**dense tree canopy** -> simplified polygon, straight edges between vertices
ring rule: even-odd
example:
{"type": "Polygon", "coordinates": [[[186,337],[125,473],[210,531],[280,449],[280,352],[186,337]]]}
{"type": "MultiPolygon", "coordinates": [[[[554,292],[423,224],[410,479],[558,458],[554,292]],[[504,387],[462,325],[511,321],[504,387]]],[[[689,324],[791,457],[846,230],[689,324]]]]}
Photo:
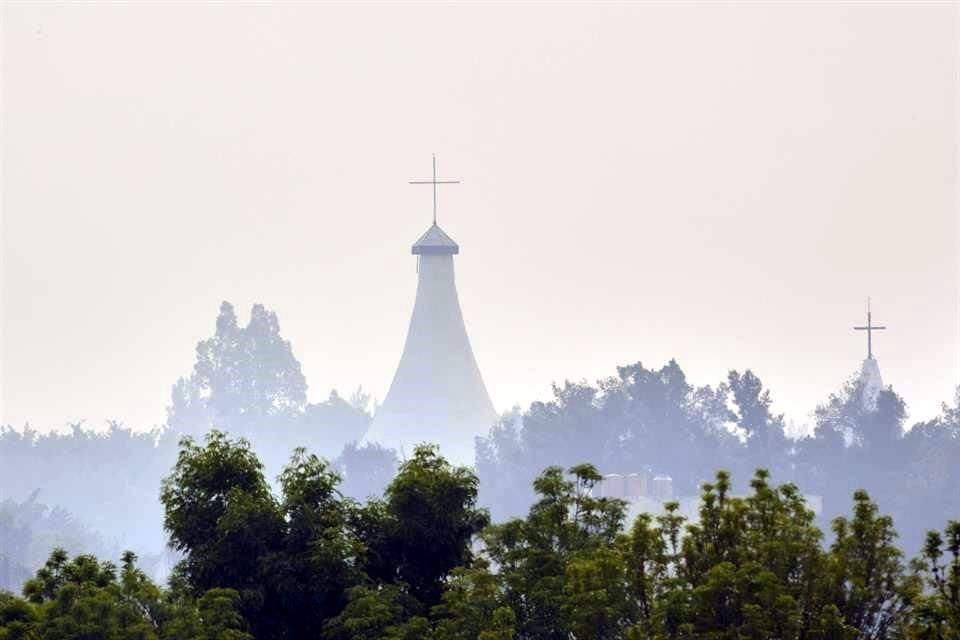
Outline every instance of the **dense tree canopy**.
{"type": "MultiPolygon", "coordinates": [[[[957,640],[960,617],[960,521],[949,521],[943,533],[929,532],[922,554],[909,564],[897,545],[893,522],[864,491],[854,492],[851,514],[834,519],[829,545],[796,484],[773,485],[766,469],[755,472],[748,494],[735,497],[727,471],[702,485],[698,517],[688,521],[673,501],[658,515],[642,513],[628,523],[625,501],[597,495],[602,476],[592,464],[547,467],[533,482],[535,498],[526,515],[495,524],[477,507],[478,477],[468,468],[451,466],[433,446],[421,445],[379,496],[362,503],[339,493],[340,477],[328,463],[300,448],[294,451],[272,491],[248,442],[213,430],[202,444],[184,436],[176,463],[160,489],[170,541],[183,555],[166,589],[159,587],[139,568],[134,553],[123,553],[119,567],[86,554],[72,557],[59,548],[24,586],[22,598],[0,592],[0,638],[127,640],[177,639],[262,640],[315,637],[325,640],[533,640],[744,639],[957,640]]],[[[758,423],[771,419],[760,409],[758,423]]]]}
{"type": "MultiPolygon", "coordinates": [[[[112,422],[99,432],[78,423],[62,434],[0,428],[0,487],[12,498],[0,506],[0,569],[13,589],[35,571],[80,578],[50,580],[43,601],[0,597],[0,637],[43,637],[68,621],[53,622],[53,610],[75,612],[77,629],[89,612],[130,602],[122,576],[166,579],[165,561],[180,561],[166,589],[159,589],[147,625],[157,637],[483,638],[716,636],[761,637],[951,637],[957,618],[956,528],[952,525],[925,541],[923,533],[960,509],[960,389],[939,416],[908,428],[906,403],[888,386],[865,404],[861,380],[853,379],[816,409],[810,435],[791,438],[767,388],[753,371],[732,371],[714,386],[694,386],[676,361],[654,369],[635,362],[608,379],[556,385],[553,399],[507,413],[477,445],[476,469],[454,468],[429,446],[402,463],[393,451],[357,442],[370,423],[370,397],[359,390],[347,400],[333,392],[322,402],[308,403],[305,379],[274,314],[257,305],[245,327],[224,303],[213,335],[199,344],[193,372],[174,385],[167,425],[146,434],[112,422]],[[595,486],[602,474],[643,471],[671,476],[677,494],[703,496],[698,521],[685,522],[678,508],[626,522],[622,503],[598,497],[595,486]],[[148,551],[111,579],[108,566],[90,556],[116,558],[118,544],[148,551]],[[769,486],[771,476],[823,497],[823,515],[813,519],[791,485],[769,486]],[[894,544],[892,522],[879,512],[892,514],[902,535],[899,547],[920,557],[907,570],[894,544]],[[65,546],[70,552],[41,567],[51,546],[65,546]],[[163,522],[177,553],[162,556],[163,522]],[[304,444],[333,463],[294,447],[304,444]],[[711,481],[710,469],[731,471],[711,481]],[[70,508],[41,509],[38,501],[70,508]],[[486,506],[499,524],[489,527],[486,506]]],[[[124,625],[137,607],[114,612],[121,632],[150,637],[144,626],[124,625]]]]}
{"type": "Polygon", "coordinates": [[[787,436],[783,416],[773,411],[771,395],[753,371],[730,371],[726,380],[715,387],[691,387],[677,363],[671,362],[658,370],[648,369],[639,363],[618,369],[618,375],[591,385],[584,382],[555,386],[553,401],[533,403],[527,412],[516,410],[504,416],[486,437],[477,440],[476,462],[481,484],[481,501],[499,519],[523,513],[535,498],[529,490],[535,470],[554,464],[571,465],[582,459],[593,460],[601,472],[625,474],[648,470],[670,476],[679,495],[694,495],[705,480],[705,470],[718,467],[732,470],[737,493],[748,490],[745,480],[757,468],[768,468],[775,476],[797,482],[806,492],[823,496],[822,528],[844,511],[850,494],[865,487],[903,523],[905,545],[918,552],[926,529],[936,525],[943,513],[960,513],[960,466],[949,462],[960,458],[960,388],[952,406],[944,405],[941,417],[906,429],[906,403],[889,387],[880,390],[872,404],[863,403],[863,382],[855,377],[816,410],[814,432],[795,440],[787,436]]]}
{"type": "MultiPolygon", "coordinates": [[[[29,550],[0,545],[0,575],[22,577],[40,567],[51,545],[63,546],[73,554],[104,553],[108,549],[88,544],[89,537],[75,535],[79,529],[87,528],[100,533],[104,539],[137,550],[151,575],[160,572],[164,561],[163,508],[157,498],[158,483],[176,461],[178,441],[182,433],[202,437],[212,424],[258,443],[258,451],[272,479],[286,462],[292,449],[303,444],[332,458],[348,443],[360,438],[370,424],[370,397],[359,389],[346,400],[334,391],[322,402],[309,403],[306,399],[306,383],[289,342],[282,337],[276,315],[260,305],[253,306],[249,323],[242,328],[231,305],[223,302],[213,335],[197,345],[194,372],[174,384],[166,425],[147,431],[133,429],[111,420],[104,429],[95,429],[81,421],[68,426],[66,432],[40,432],[27,425],[21,429],[0,425],[0,498],[26,504],[33,493],[52,510],[43,527],[32,526],[31,540],[42,541],[29,550]],[[61,516],[65,509],[71,513],[69,521],[61,516]]],[[[396,472],[385,460],[392,452],[363,452],[346,465],[354,468],[348,483],[353,491],[379,494],[396,472]]]]}
{"type": "MultiPolygon", "coordinates": [[[[338,491],[339,475],[324,461],[297,448],[279,477],[280,497],[271,493],[260,462],[245,440],[230,440],[223,432],[212,431],[202,446],[185,436],[174,471],[164,480],[160,497],[166,509],[165,524],[172,545],[185,554],[175,574],[193,598],[215,588],[228,588],[238,594],[238,604],[256,637],[303,637],[343,611],[350,600],[351,607],[362,607],[364,592],[355,589],[378,583],[389,586],[408,603],[405,610],[424,612],[440,601],[443,579],[456,565],[469,564],[471,539],[488,522],[486,514],[476,508],[477,478],[469,469],[449,465],[432,446],[419,447],[386,488],[383,498],[361,505],[338,491]]],[[[376,591],[374,597],[387,597],[376,591]]]]}

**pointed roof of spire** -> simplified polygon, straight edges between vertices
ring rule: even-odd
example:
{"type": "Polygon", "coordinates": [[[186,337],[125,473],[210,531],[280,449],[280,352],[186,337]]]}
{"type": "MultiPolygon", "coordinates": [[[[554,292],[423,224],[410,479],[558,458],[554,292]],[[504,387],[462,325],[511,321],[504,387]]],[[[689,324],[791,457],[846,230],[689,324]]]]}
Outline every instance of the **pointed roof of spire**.
{"type": "Polygon", "coordinates": [[[449,236],[434,222],[428,230],[416,241],[412,247],[412,253],[417,255],[424,254],[444,254],[451,255],[459,253],[459,245],[449,236]]]}

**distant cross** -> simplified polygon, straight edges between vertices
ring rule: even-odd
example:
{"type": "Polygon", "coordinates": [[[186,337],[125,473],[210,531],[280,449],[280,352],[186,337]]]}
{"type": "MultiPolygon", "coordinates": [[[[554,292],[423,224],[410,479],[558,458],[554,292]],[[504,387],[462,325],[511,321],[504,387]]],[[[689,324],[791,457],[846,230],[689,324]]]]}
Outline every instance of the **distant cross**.
{"type": "Polygon", "coordinates": [[[437,191],[436,186],[439,184],[456,184],[460,183],[460,180],[445,179],[437,179],[437,166],[435,153],[433,156],[433,174],[431,179],[418,179],[409,181],[410,184],[433,184],[433,224],[436,225],[437,217],[437,191]]]}
{"type": "Polygon", "coordinates": [[[867,315],[868,321],[866,326],[855,326],[853,330],[863,330],[867,331],[868,341],[868,359],[872,359],[872,331],[877,330],[884,330],[888,327],[872,325],[870,305],[870,300],[868,297],[868,308],[867,315]]]}

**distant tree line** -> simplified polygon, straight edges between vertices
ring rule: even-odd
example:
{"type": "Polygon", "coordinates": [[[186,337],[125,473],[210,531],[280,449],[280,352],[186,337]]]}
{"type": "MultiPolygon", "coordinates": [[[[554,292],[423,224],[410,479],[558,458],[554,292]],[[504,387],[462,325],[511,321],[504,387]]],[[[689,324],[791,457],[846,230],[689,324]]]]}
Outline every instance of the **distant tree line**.
{"type": "MultiPolygon", "coordinates": [[[[147,432],[134,430],[111,420],[105,430],[94,430],[81,421],[70,425],[66,433],[41,432],[28,425],[20,429],[0,425],[0,500],[27,501],[30,496],[69,515],[70,521],[111,536],[111,541],[136,550],[151,569],[160,556],[166,541],[162,528],[163,511],[158,498],[158,483],[176,461],[178,441],[182,434],[202,435],[215,425],[254,441],[272,474],[282,467],[291,449],[303,443],[333,459],[348,445],[360,438],[370,424],[370,398],[359,389],[347,400],[332,391],[326,402],[306,403],[307,386],[289,342],[281,337],[276,315],[255,304],[246,327],[239,324],[232,305],[222,303],[213,336],[197,344],[194,371],[174,383],[165,425],[147,432]]],[[[25,550],[50,541],[33,527],[21,530],[19,535],[37,539],[31,543],[0,545],[0,566],[11,567],[0,579],[0,587],[15,588],[12,577],[36,570],[44,562],[25,550]]],[[[356,473],[345,482],[344,490],[378,493],[396,470],[392,452],[352,445],[343,452],[343,459],[358,465],[389,458],[389,475],[356,473]]],[[[73,553],[99,553],[103,548],[91,543],[92,538],[74,535],[74,527],[64,523],[59,543],[73,553]]]]}
{"type": "MultiPolygon", "coordinates": [[[[553,399],[509,412],[477,444],[476,471],[481,481],[478,501],[498,520],[525,514],[537,498],[532,484],[539,469],[591,460],[602,473],[632,473],[646,468],[672,476],[677,493],[695,496],[714,468],[730,469],[736,494],[749,490],[746,480],[757,467],[824,497],[824,513],[817,524],[828,531],[830,519],[843,513],[852,492],[864,487],[900,524],[901,544],[912,553],[921,549],[925,531],[960,511],[960,395],[937,418],[907,428],[905,403],[890,387],[882,389],[871,407],[864,406],[860,379],[852,379],[817,407],[810,435],[797,439],[787,436],[783,416],[773,411],[770,393],[752,371],[732,371],[716,386],[693,386],[675,361],[657,369],[638,363],[618,368],[615,376],[594,383],[570,382],[555,386],[553,399]]],[[[39,502],[69,511],[73,519],[138,552],[141,566],[151,571],[165,543],[162,508],[157,491],[160,480],[176,462],[180,435],[200,437],[214,427],[252,441],[272,480],[285,464],[290,450],[303,444],[329,460],[342,478],[340,491],[357,499],[380,495],[401,463],[395,451],[359,442],[368,427],[376,407],[361,389],[345,398],[332,391],[324,402],[307,402],[307,384],[289,341],[282,337],[277,315],[256,304],[246,324],[240,323],[232,306],[223,302],[211,336],[198,343],[193,371],[173,384],[165,425],[147,433],[109,422],[106,431],[95,431],[80,422],[63,434],[0,426],[0,496],[23,502],[37,489],[39,502]]],[[[39,561],[8,550],[0,555],[32,572],[39,561]]],[[[99,549],[66,536],[70,553],[99,553],[99,549]]]]}
{"type": "Polygon", "coordinates": [[[118,566],[89,555],[70,556],[58,548],[18,595],[0,592],[0,639],[150,640],[155,639],[487,640],[790,639],[960,639],[960,521],[948,522],[943,532],[929,532],[922,553],[910,563],[895,545],[894,523],[863,490],[854,493],[851,513],[832,522],[832,542],[827,545],[796,484],[773,485],[766,469],[755,472],[747,495],[734,498],[728,472],[701,486],[699,521],[688,523],[672,502],[658,518],[645,513],[627,524],[624,501],[595,495],[601,474],[591,464],[546,468],[533,480],[534,501],[525,515],[495,525],[477,502],[480,482],[473,469],[449,465],[433,446],[421,445],[401,466],[381,496],[358,502],[338,491],[339,476],[330,465],[303,449],[296,449],[271,490],[262,464],[247,442],[213,430],[202,444],[185,436],[171,473],[163,479],[160,491],[169,542],[184,555],[164,589],[138,568],[135,553],[123,553],[118,566]]]}
{"type": "Polygon", "coordinates": [[[105,556],[114,556],[119,550],[94,530],[80,522],[62,507],[49,508],[37,500],[38,492],[34,492],[29,498],[21,502],[8,499],[0,501],[0,590],[16,590],[27,580],[35,569],[43,564],[53,547],[68,547],[105,556]]]}
{"type": "MultiPolygon", "coordinates": [[[[678,493],[696,496],[709,468],[731,469],[735,478],[748,478],[755,468],[768,468],[775,476],[798,483],[807,493],[823,495],[824,515],[821,526],[842,513],[852,492],[864,487],[904,525],[904,540],[909,549],[918,550],[926,531],[948,514],[960,514],[960,386],[951,406],[944,403],[940,416],[906,430],[904,401],[889,387],[881,389],[872,403],[863,403],[863,380],[854,377],[816,409],[813,433],[797,439],[786,436],[783,414],[773,413],[771,395],[752,371],[730,371],[726,380],[715,387],[691,385],[679,365],[674,360],[658,370],[638,364],[618,368],[617,375],[593,385],[583,382],[554,385],[554,400],[533,403],[527,411],[505,416],[486,437],[477,439],[477,471],[482,481],[481,500],[498,519],[523,513],[535,498],[529,488],[537,470],[553,464],[571,465],[584,458],[593,461],[605,473],[632,473],[648,468],[671,476],[678,493]]],[[[734,488],[739,492],[748,489],[745,483],[734,488]]]]}

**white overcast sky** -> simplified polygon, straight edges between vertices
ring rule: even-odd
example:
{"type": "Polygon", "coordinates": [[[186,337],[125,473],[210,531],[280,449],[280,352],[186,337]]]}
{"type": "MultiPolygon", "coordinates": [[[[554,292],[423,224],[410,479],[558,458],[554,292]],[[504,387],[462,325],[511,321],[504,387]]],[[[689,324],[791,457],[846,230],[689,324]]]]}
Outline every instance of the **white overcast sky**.
{"type": "Polygon", "coordinates": [[[771,389],[777,407],[798,424],[861,365],[866,337],[850,328],[864,321],[866,297],[873,296],[874,320],[890,327],[874,340],[884,379],[907,399],[912,421],[932,417],[960,379],[958,323],[958,4],[554,5],[372,5],[2,4],[2,423],[48,429],[85,417],[94,426],[111,417],[141,429],[162,423],[171,384],[193,366],[195,343],[211,335],[220,300],[232,300],[244,320],[255,301],[275,310],[308,379],[312,401],[362,385],[382,399],[400,355],[417,283],[410,245],[430,223],[430,189],[406,183],[429,172],[431,152],[437,152],[442,174],[464,179],[440,192],[440,223],[461,245],[456,281],[474,350],[497,409],[549,397],[551,381],[603,378],[630,361],[658,367],[675,357],[695,384],[716,384],[730,368],[752,368],[771,389]]]}

